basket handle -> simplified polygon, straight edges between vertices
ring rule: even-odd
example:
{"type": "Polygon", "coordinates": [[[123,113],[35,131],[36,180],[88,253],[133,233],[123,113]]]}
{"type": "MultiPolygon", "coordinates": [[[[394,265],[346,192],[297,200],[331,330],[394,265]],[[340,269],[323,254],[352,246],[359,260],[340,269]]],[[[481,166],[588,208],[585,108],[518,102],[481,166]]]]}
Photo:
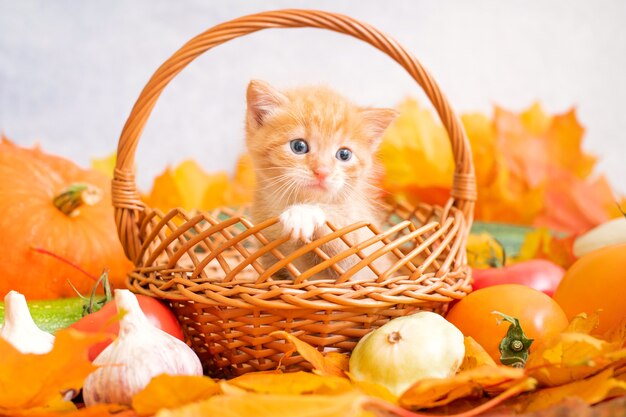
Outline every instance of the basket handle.
{"type": "Polygon", "coordinates": [[[145,205],[140,198],[133,173],[135,151],[146,122],[162,91],[173,78],[198,56],[212,48],[233,39],[267,28],[293,28],[308,27],[325,29],[349,35],[368,43],[385,53],[401,65],[422,88],[433,105],[448,133],[455,161],[455,170],[449,203],[462,210],[469,227],[473,218],[473,209],[476,198],[476,185],[470,146],[460,121],[453,111],[434,80],[413,55],[409,53],[392,38],[369,25],[343,15],[321,11],[292,9],[259,13],[242,17],[217,25],[190,40],[159,67],[142,91],[127,120],[120,137],[117,152],[117,160],[112,183],[112,200],[115,210],[115,218],[121,242],[129,259],[134,260],[139,252],[141,245],[139,238],[139,224],[145,205]]]}

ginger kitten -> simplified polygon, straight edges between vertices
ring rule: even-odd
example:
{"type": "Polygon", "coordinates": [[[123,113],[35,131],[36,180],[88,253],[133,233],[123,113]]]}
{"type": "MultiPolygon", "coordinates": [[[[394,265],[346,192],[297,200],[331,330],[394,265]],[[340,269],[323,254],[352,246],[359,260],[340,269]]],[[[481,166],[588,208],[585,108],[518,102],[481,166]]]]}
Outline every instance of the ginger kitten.
{"type": "MultiPolygon", "coordinates": [[[[255,170],[257,182],[251,214],[256,224],[279,215],[280,223],[266,230],[266,236],[271,239],[290,234],[291,240],[280,248],[284,255],[295,250],[310,241],[331,231],[324,223],[329,221],[339,228],[361,221],[367,221],[377,225],[382,212],[378,204],[378,191],[371,183],[376,167],[374,157],[385,130],[397,115],[396,110],[358,107],[326,87],[308,87],[282,92],[261,81],[250,81],[247,92],[246,142],[255,170]]],[[[312,254],[293,262],[299,271],[304,272],[322,260],[312,254]]],[[[324,245],[323,251],[332,257],[348,247],[337,239],[324,245]]],[[[353,242],[362,241],[372,236],[369,231],[357,231],[348,236],[353,242]]],[[[338,263],[345,271],[360,260],[355,254],[338,263]]],[[[336,278],[336,273],[330,268],[315,275],[315,279],[336,278]]],[[[359,279],[374,277],[370,270],[366,268],[353,277],[359,279]]],[[[385,270],[389,263],[379,258],[375,266],[385,270]]],[[[269,255],[263,263],[272,263],[276,260],[269,255]]],[[[289,277],[287,271],[280,271],[279,277],[289,277]]]]}

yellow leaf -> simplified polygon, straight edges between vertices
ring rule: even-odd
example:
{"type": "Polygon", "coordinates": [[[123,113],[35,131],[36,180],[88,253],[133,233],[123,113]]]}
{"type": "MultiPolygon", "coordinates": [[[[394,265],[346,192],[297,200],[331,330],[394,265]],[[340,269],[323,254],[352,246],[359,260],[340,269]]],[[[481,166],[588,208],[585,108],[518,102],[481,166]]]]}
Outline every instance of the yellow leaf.
{"type": "Polygon", "coordinates": [[[469,234],[467,242],[467,253],[468,263],[471,267],[478,268],[486,268],[503,266],[505,259],[504,250],[502,246],[493,236],[485,232],[478,234],[469,234]]]}
{"type": "Polygon", "coordinates": [[[155,179],[150,194],[143,199],[151,207],[160,209],[166,212],[175,207],[181,207],[188,211],[193,209],[206,210],[224,205],[230,185],[228,176],[224,171],[213,174],[208,174],[194,160],[186,160],[174,169],[168,167],[162,174],[155,179]]]}
{"type": "Polygon", "coordinates": [[[626,382],[613,378],[613,369],[608,369],[590,378],[576,381],[568,384],[552,388],[543,389],[529,395],[519,401],[518,408],[525,412],[531,412],[545,409],[560,402],[564,399],[570,397],[575,397],[581,399],[589,404],[595,404],[605,399],[626,394],[626,382]]]}
{"type": "Polygon", "coordinates": [[[349,373],[348,375],[351,379],[352,385],[359,390],[365,394],[369,396],[378,398],[383,400],[391,404],[396,404],[398,399],[395,395],[390,392],[387,388],[379,384],[373,382],[353,380],[349,373]]]}
{"type": "Polygon", "coordinates": [[[425,379],[417,382],[401,395],[398,403],[404,407],[417,409],[422,408],[429,408],[441,406],[461,398],[470,397],[482,397],[486,390],[492,392],[505,390],[527,378],[523,369],[500,366],[485,365],[463,371],[449,378],[439,379],[425,379]]]}
{"type": "Polygon", "coordinates": [[[583,333],[563,333],[546,342],[530,353],[526,366],[529,375],[538,380],[544,386],[556,386],[565,384],[591,376],[614,363],[626,357],[626,348],[621,348],[620,343],[611,343],[583,333]]]}
{"type": "MultiPolygon", "coordinates": [[[[597,158],[584,152],[582,145],[584,130],[578,121],[574,110],[558,115],[547,115],[538,103],[522,112],[516,113],[496,107],[492,117],[476,113],[463,115],[461,119],[471,145],[476,175],[478,198],[475,208],[475,219],[549,227],[554,230],[578,233],[619,214],[615,208],[616,199],[604,176],[591,177],[597,158]]],[[[386,171],[382,186],[398,199],[414,203],[421,202],[443,205],[449,199],[453,167],[452,159],[445,132],[429,110],[421,107],[413,100],[407,100],[399,106],[401,113],[396,123],[389,128],[381,145],[380,156],[386,171]]]]}
{"type": "Polygon", "coordinates": [[[220,388],[218,384],[208,377],[172,375],[163,374],[153,378],[147,386],[141,391],[133,396],[132,401],[132,406],[138,415],[151,415],[157,413],[160,409],[173,408],[206,399],[220,392],[220,388]]]}
{"type": "Polygon", "coordinates": [[[209,416],[232,417],[362,417],[374,415],[363,410],[361,404],[366,397],[355,391],[339,395],[284,395],[248,393],[241,395],[221,395],[212,397],[208,400],[171,410],[161,410],[156,417],[184,417],[209,416]]]}
{"type": "Polygon", "coordinates": [[[22,414],[13,414],[12,417],[21,417],[25,416],[32,417],[136,417],[137,415],[134,411],[127,408],[127,407],[114,404],[97,404],[89,407],[77,408],[72,403],[66,402],[72,406],[72,408],[61,410],[50,411],[47,409],[30,410],[26,413],[22,414]]]}
{"type": "Polygon", "coordinates": [[[306,372],[296,372],[294,373],[253,373],[245,374],[232,380],[225,382],[225,384],[238,387],[247,391],[265,394],[277,394],[281,395],[286,394],[294,395],[311,394],[318,394],[331,395],[340,394],[352,390],[352,386],[347,379],[334,376],[321,376],[306,372]]]}
{"type": "Polygon", "coordinates": [[[96,170],[104,174],[109,178],[113,178],[113,173],[115,168],[117,152],[115,151],[109,155],[102,158],[95,158],[91,159],[91,167],[96,170]]]}
{"type": "Polygon", "coordinates": [[[336,355],[333,355],[329,360],[319,351],[310,345],[300,340],[296,337],[284,331],[275,331],[270,334],[271,336],[284,339],[291,343],[294,347],[284,355],[288,357],[296,351],[306,360],[313,365],[315,374],[325,376],[334,376],[345,377],[345,373],[338,363],[336,355]]]}
{"type": "Polygon", "coordinates": [[[6,341],[0,338],[0,414],[17,414],[24,411],[38,408],[58,410],[63,404],[63,394],[71,390],[78,392],[82,387],[84,380],[95,368],[88,359],[87,352],[93,344],[103,339],[102,335],[90,335],[71,329],[58,331],[53,348],[49,353],[41,355],[33,354],[22,354],[6,341]]]}
{"type": "Polygon", "coordinates": [[[496,366],[495,362],[482,346],[471,337],[464,337],[465,352],[465,356],[459,370],[460,372],[480,367],[484,365],[491,366],[496,366]]]}
{"type": "Polygon", "coordinates": [[[513,263],[534,259],[544,259],[549,260],[566,269],[573,264],[576,259],[573,253],[573,245],[575,237],[574,234],[565,238],[558,238],[548,229],[543,226],[525,234],[524,240],[516,257],[510,261],[513,263]]]}
{"type": "Polygon", "coordinates": [[[401,196],[411,197],[411,186],[437,188],[438,187],[449,188],[454,170],[454,166],[451,150],[445,129],[433,116],[431,111],[421,106],[414,99],[408,99],[399,105],[400,115],[396,120],[387,130],[379,150],[379,154],[386,171],[384,182],[384,188],[391,192],[401,196]]]}
{"type": "Polygon", "coordinates": [[[565,331],[565,332],[570,333],[576,333],[591,334],[593,330],[597,328],[599,324],[600,316],[598,312],[591,315],[584,313],[579,314],[572,319],[569,324],[565,331]]]}

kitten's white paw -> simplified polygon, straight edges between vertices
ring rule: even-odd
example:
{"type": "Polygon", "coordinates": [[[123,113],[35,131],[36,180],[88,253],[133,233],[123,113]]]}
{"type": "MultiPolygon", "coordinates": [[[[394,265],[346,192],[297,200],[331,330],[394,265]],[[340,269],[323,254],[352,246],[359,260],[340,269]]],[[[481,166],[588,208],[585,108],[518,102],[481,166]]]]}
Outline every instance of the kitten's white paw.
{"type": "Polygon", "coordinates": [[[283,234],[290,235],[292,239],[301,240],[308,242],[312,240],[314,232],[323,226],[326,220],[326,217],[322,209],[317,206],[305,204],[299,204],[288,207],[279,217],[280,221],[283,226],[283,234]]]}

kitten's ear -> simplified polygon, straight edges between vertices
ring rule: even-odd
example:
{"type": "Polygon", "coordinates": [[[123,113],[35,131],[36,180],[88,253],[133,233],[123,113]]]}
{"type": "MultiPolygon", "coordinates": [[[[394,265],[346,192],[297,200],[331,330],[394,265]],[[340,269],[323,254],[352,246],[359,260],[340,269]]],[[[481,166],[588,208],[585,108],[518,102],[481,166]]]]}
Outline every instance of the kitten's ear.
{"type": "Polygon", "coordinates": [[[288,98],[282,93],[263,81],[255,80],[251,80],[247,89],[247,113],[248,121],[255,123],[256,126],[261,126],[263,123],[266,116],[278,107],[288,102],[288,98]]]}
{"type": "Polygon", "coordinates": [[[385,108],[365,108],[360,111],[363,118],[365,127],[368,135],[372,138],[374,138],[375,144],[378,144],[382,138],[383,134],[388,127],[398,116],[399,112],[393,109],[385,108]]]}

